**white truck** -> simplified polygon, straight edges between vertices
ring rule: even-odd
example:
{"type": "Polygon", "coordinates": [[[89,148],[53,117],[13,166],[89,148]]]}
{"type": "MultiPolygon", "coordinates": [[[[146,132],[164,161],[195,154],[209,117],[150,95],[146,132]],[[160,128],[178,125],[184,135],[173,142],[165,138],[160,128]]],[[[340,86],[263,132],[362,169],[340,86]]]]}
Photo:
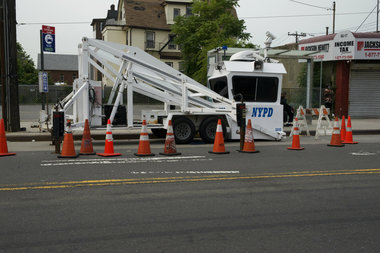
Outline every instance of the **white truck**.
{"type": "Polygon", "coordinates": [[[141,121],[137,121],[133,118],[134,102],[132,93],[136,92],[163,102],[163,110],[143,110],[141,118],[146,120],[154,135],[164,136],[168,124],[168,120],[172,119],[175,138],[177,143],[190,143],[198,132],[203,140],[208,143],[213,141],[218,117],[222,119],[225,139],[240,139],[236,116],[236,97],[242,98],[247,108],[246,118],[252,120],[255,139],[281,140],[284,136],[283,127],[283,107],[280,103],[280,97],[282,85],[282,77],[286,72],[284,66],[280,63],[260,56],[252,51],[246,51],[233,55],[230,60],[213,64],[209,72],[208,88],[155,58],[139,48],[87,38],[83,38],[82,42],[79,46],[79,78],[75,80],[72,92],[60,103],[61,109],[65,114],[65,119],[70,119],[73,127],[81,128],[84,124],[85,119],[89,119],[91,128],[101,127],[104,116],[102,99],[103,87],[102,82],[93,80],[94,69],[100,71],[105,79],[112,83],[113,87],[106,105],[114,107],[109,117],[112,123],[119,106],[123,104],[123,92],[127,91],[126,112],[126,128],[136,128],[141,126],[141,121]],[[72,106],[72,115],[67,114],[72,106]]]}

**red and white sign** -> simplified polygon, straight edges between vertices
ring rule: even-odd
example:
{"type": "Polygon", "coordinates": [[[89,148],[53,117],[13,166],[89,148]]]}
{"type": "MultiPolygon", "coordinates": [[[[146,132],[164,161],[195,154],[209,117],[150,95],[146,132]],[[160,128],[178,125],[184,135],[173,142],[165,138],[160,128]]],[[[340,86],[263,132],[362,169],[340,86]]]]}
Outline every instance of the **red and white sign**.
{"type": "Polygon", "coordinates": [[[314,60],[318,61],[351,60],[380,60],[380,38],[366,38],[368,37],[360,38],[360,34],[354,34],[350,31],[347,31],[336,34],[332,40],[315,42],[314,43],[300,44],[299,46],[299,50],[306,51],[320,51],[314,55],[314,60]]]}
{"type": "Polygon", "coordinates": [[[55,27],[51,26],[48,26],[42,25],[42,32],[46,34],[55,34],[55,27]]]}

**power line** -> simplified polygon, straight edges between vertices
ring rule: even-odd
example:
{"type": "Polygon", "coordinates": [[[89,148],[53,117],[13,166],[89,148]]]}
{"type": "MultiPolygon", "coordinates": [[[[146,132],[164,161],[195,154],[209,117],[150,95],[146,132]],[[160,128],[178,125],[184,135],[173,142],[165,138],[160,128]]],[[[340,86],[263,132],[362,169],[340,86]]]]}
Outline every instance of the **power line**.
{"type": "Polygon", "coordinates": [[[84,21],[80,21],[76,22],[52,22],[36,23],[31,23],[23,22],[16,24],[20,26],[23,25],[42,25],[49,24],[53,25],[66,24],[70,25],[83,24],[89,24],[92,22],[84,21]]]}
{"type": "Polygon", "coordinates": [[[377,9],[377,5],[375,5],[375,6],[372,10],[367,16],[364,20],[359,26],[356,30],[355,32],[357,32],[363,24],[365,22],[375,9],[376,7],[377,9]]]}
{"type": "Polygon", "coordinates": [[[288,36],[294,36],[296,41],[296,44],[298,44],[299,39],[297,38],[302,37],[306,37],[306,34],[302,32],[300,33],[298,33],[297,31],[294,33],[289,33],[288,31],[288,36]]]}
{"type": "MultiPolygon", "coordinates": [[[[366,30],[368,29],[370,30],[373,29],[369,27],[374,27],[376,23],[376,21],[374,21],[363,25],[362,27],[363,29],[365,26],[366,30]]],[[[358,26],[353,26],[351,27],[344,28],[338,29],[337,30],[338,32],[343,31],[356,29],[357,27],[358,26]]],[[[310,35],[315,36],[313,35],[318,35],[325,34],[325,32],[312,32],[308,33],[310,35]]]]}
{"type": "Polygon", "coordinates": [[[327,10],[332,10],[331,8],[327,7],[323,7],[310,4],[298,1],[292,0],[289,1],[297,3],[304,5],[313,7],[327,10]]]}
{"type": "MultiPolygon", "coordinates": [[[[334,14],[306,14],[302,15],[288,15],[270,16],[260,16],[244,17],[240,17],[240,19],[257,19],[274,18],[291,18],[308,17],[325,16],[331,16],[334,14]]],[[[339,16],[348,15],[353,15],[368,14],[368,12],[353,12],[351,13],[338,13],[335,15],[341,15],[339,16]]]]}

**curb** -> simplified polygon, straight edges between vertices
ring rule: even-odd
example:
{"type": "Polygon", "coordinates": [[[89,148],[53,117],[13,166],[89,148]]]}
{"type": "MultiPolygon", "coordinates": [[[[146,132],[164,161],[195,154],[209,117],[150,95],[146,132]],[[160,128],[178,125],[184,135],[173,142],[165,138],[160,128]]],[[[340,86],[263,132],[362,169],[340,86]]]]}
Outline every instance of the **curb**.
{"type": "MultiPolygon", "coordinates": [[[[35,141],[51,141],[51,135],[48,133],[44,133],[32,134],[28,133],[16,134],[9,134],[8,132],[7,137],[7,141],[16,142],[29,142],[34,140],[35,141]]],[[[131,133],[131,134],[125,133],[127,134],[113,134],[113,138],[119,140],[139,139],[140,138],[140,134],[131,133]]],[[[105,134],[91,134],[92,139],[97,140],[105,140],[105,134]]],[[[75,134],[73,135],[74,141],[82,140],[82,134],[75,134]]],[[[149,134],[149,138],[152,139],[158,139],[157,137],[152,134],[149,134]]]]}
{"type": "MultiPolygon", "coordinates": [[[[50,133],[24,133],[21,132],[17,133],[7,133],[7,141],[16,142],[20,142],[41,141],[51,141],[51,137],[50,133]]],[[[119,140],[135,140],[140,138],[140,133],[117,133],[113,135],[114,139],[119,140]]],[[[380,135],[380,129],[378,130],[354,130],[352,135],[380,135]]],[[[96,134],[91,134],[92,139],[97,140],[105,140],[105,134],[98,134],[94,133],[96,134]]],[[[75,141],[82,140],[82,134],[74,134],[73,136],[75,141]]],[[[157,137],[152,134],[149,134],[149,139],[163,139],[157,137]]],[[[315,130],[311,130],[310,133],[311,136],[315,136],[315,130]]],[[[287,136],[289,136],[291,131],[286,131],[287,136]]],[[[300,134],[304,133],[304,131],[300,134]]]]}

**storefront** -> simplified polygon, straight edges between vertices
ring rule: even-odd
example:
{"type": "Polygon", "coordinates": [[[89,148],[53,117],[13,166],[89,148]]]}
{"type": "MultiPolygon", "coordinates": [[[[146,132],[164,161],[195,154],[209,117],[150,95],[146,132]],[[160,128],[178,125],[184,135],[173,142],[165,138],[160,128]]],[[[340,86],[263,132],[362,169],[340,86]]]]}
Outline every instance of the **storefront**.
{"type": "Polygon", "coordinates": [[[314,55],[314,62],[334,62],[335,66],[335,87],[334,111],[336,115],[341,116],[343,115],[360,118],[380,118],[380,33],[354,33],[348,31],[340,33],[317,37],[300,41],[299,46],[299,50],[304,51],[320,51],[314,55]]]}

